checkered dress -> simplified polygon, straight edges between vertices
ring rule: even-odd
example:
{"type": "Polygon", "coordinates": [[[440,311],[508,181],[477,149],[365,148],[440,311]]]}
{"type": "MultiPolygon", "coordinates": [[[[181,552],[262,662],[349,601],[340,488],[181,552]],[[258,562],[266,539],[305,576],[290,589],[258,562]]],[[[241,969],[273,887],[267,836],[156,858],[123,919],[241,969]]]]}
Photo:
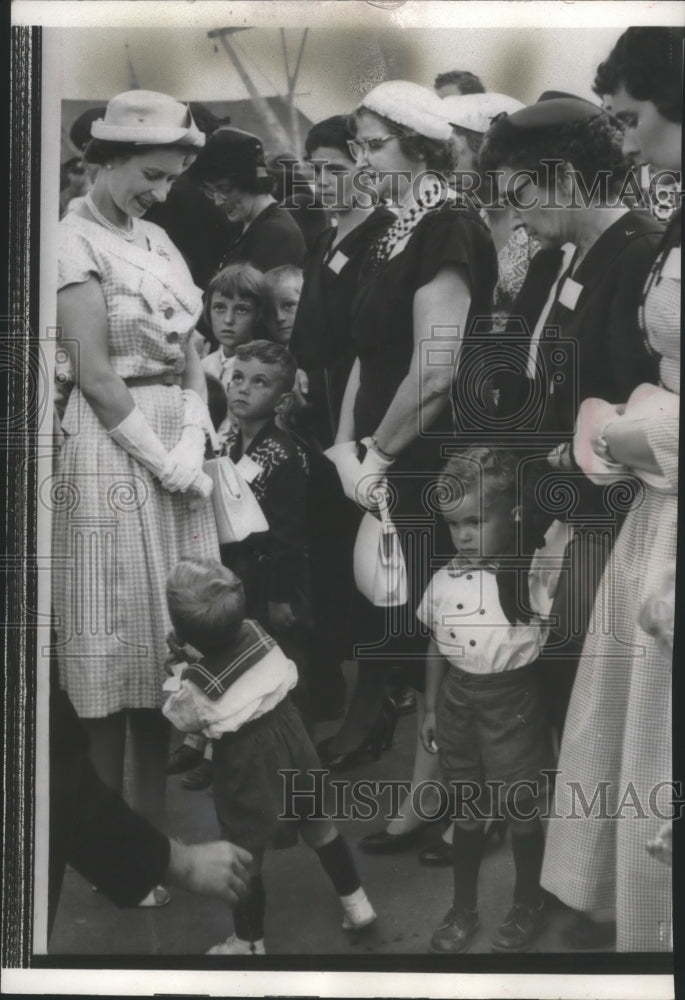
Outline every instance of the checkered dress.
{"type": "MultiPolygon", "coordinates": [[[[646,422],[647,440],[672,490],[662,493],[645,484],[643,497],[636,500],[625,521],[599,588],[570,704],[561,748],[556,793],[556,813],[567,816],[574,811],[570,782],[578,782],[589,804],[600,781],[609,782],[607,804],[614,815],[623,802],[622,819],[597,819],[598,804],[590,818],[550,819],[541,884],[575,909],[585,910],[616,905],[618,951],[666,951],[671,949],[671,868],[647,854],[646,843],[655,836],[669,811],[670,795],[666,787],[650,801],[650,792],[671,779],[671,667],[656,643],[637,623],[643,603],[660,588],[666,566],[676,558],[678,419],[654,418],[646,422]]],[[[660,316],[660,328],[649,327],[649,340],[657,350],[679,337],[679,298],[666,280],[653,288],[649,295],[663,297],[661,310],[651,301],[646,316],[660,316]]],[[[575,813],[583,816],[577,795],[575,813]]]]}
{"type": "MultiPolygon", "coordinates": [[[[151,474],[111,440],[78,388],[72,389],[62,424],[65,439],[52,480],[42,486],[41,499],[53,513],[53,611],[57,617],[58,655],[61,681],[81,717],[102,717],[125,708],[161,707],[167,632],[170,626],[166,608],[165,584],[168,571],[183,554],[220,557],[211,502],[165,491],[151,474]]],[[[97,277],[106,302],[109,331],[110,362],[115,372],[124,378],[183,371],[185,346],[201,310],[201,298],[179,253],[161,228],[142,222],[149,249],[133,247],[100,226],[72,214],[60,222],[58,288],[97,277]]],[[[134,401],[167,449],[180,438],[183,410],[180,387],[159,385],[130,388],[134,401]]],[[[80,334],[80,351],[88,351],[88,330],[80,334]]]]}

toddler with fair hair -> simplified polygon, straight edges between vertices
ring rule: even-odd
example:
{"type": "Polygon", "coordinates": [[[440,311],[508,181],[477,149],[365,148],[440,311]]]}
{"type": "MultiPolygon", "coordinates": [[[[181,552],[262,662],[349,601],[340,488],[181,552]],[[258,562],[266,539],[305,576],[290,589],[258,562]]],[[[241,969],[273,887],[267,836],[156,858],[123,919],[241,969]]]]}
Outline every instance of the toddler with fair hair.
{"type": "Polygon", "coordinates": [[[216,560],[184,559],[175,566],[167,580],[167,601],[177,643],[199,650],[202,659],[176,666],[174,678],[164,686],[174,689],[162,711],[183,732],[199,732],[214,740],[213,791],[222,837],[249,850],[253,857],[248,895],[234,910],[234,933],[208,951],[212,955],[264,954],[264,924],[266,897],[260,873],[266,848],[293,846],[299,835],[315,851],[341,900],[346,931],[368,927],[377,917],[363,889],[347,843],[324,812],[312,819],[312,771],[322,766],[289,693],[297,683],[297,669],[258,622],[245,618],[245,598],[240,578],[216,560]],[[296,772],[292,784],[286,785],[283,771],[296,772]]]}

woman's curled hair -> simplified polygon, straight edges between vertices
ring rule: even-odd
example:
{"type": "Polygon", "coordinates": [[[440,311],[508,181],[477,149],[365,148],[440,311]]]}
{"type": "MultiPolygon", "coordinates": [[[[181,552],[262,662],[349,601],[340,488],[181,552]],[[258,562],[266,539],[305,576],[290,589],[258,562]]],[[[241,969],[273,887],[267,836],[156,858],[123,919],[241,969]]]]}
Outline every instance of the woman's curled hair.
{"type": "Polygon", "coordinates": [[[621,36],[608,57],[598,67],[593,87],[594,92],[601,97],[615,94],[622,85],[634,100],[651,101],[663,117],[676,124],[682,121],[683,71],[683,47],[685,39],[685,30],[681,27],[630,27],[621,36]]]}

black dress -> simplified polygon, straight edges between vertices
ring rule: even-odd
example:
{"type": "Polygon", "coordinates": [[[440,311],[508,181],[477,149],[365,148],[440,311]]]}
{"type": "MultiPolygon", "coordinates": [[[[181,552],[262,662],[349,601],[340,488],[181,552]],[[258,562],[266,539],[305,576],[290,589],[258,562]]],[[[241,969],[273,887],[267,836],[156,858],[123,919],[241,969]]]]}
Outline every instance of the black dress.
{"type": "Polygon", "coordinates": [[[304,279],[290,345],[299,365],[309,376],[309,409],[300,419],[304,431],[313,437],[323,449],[332,445],[336,433],[345,387],[356,353],[350,334],[350,313],[363,261],[370,246],[396,218],[389,210],[380,207],[351,231],[332,249],[336,228],[331,226],[319,234],[304,263],[304,279]]]}
{"type": "MultiPolygon", "coordinates": [[[[408,371],[414,348],[413,305],[416,292],[446,267],[458,268],[466,277],[470,290],[471,300],[466,329],[475,317],[490,313],[492,296],[497,278],[497,257],[488,229],[476,211],[459,200],[424,214],[404,243],[399,243],[385,261],[371,252],[362,273],[352,312],[351,332],[360,362],[360,384],[353,409],[356,440],[374,434],[408,371]]],[[[409,664],[408,680],[422,687],[423,663],[429,632],[414,615],[433,571],[452,554],[433,496],[436,477],[443,463],[442,444],[454,442],[452,413],[448,397],[444,409],[430,428],[418,428],[420,434],[396,459],[387,476],[393,497],[392,516],[400,535],[408,571],[408,603],[381,615],[376,608],[368,616],[370,627],[358,651],[359,657],[384,658],[409,664]]]]}
{"type": "Polygon", "coordinates": [[[301,231],[288,209],[272,202],[228,246],[221,262],[221,269],[233,263],[246,262],[263,272],[279,266],[288,265],[301,266],[305,255],[305,242],[301,231]]]}

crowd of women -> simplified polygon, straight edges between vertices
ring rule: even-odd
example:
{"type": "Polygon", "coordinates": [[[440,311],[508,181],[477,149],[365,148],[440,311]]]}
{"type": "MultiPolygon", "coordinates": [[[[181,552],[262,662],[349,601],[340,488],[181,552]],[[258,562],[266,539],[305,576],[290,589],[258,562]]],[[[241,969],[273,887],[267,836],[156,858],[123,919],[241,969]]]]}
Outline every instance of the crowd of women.
{"type": "MultiPolygon", "coordinates": [[[[532,105],[484,89],[473,73],[442,73],[434,91],[407,80],[381,82],[354,108],[312,126],[302,156],[266,159],[263,140],[152,91],[122,93],[91,117],[81,164],[67,164],[78,181],[60,224],[58,318],[68,359],[58,367],[60,424],[53,520],[53,594],[60,679],[88,733],[92,760],[103,782],[121,792],[128,753],[132,806],[163,828],[166,774],[185,770],[189,790],[221,781],[206,730],[191,736],[169,757],[169,723],[161,711],[169,656],[168,577],[182,561],[223,565],[243,579],[248,611],[299,669],[292,697],[309,737],[323,720],[342,719],[313,757],[330,770],[363,777],[365,763],[390,750],[398,711],[415,709],[417,723],[412,788],[447,789],[443,835],[424,843],[428,823],[410,791],[387,823],[358,842],[368,854],[423,848],[422,863],[452,866],[455,890],[445,917],[437,901],[431,949],[454,954],[467,948],[477,928],[478,867],[489,840],[510,830],[516,875],[512,906],[491,940],[496,952],[528,950],[542,931],[553,896],[576,912],[566,934],[570,947],[662,952],[670,948],[671,672],[676,544],[680,326],[680,210],[665,223],[654,171],[680,184],[683,30],[630,27],[596,70],[594,103],[562,91],[546,92],[532,105]],[[220,546],[204,462],[213,454],[228,455],[263,507],[269,530],[220,546]],[[357,661],[353,690],[346,693],[342,662],[357,661]]],[[[363,892],[336,839],[316,848],[344,899],[363,892]]],[[[262,948],[256,874],[243,935],[262,948]]],[[[367,901],[345,918],[359,927],[376,917],[367,901]]],[[[158,886],[141,903],[162,906],[169,894],[158,886]]]]}

